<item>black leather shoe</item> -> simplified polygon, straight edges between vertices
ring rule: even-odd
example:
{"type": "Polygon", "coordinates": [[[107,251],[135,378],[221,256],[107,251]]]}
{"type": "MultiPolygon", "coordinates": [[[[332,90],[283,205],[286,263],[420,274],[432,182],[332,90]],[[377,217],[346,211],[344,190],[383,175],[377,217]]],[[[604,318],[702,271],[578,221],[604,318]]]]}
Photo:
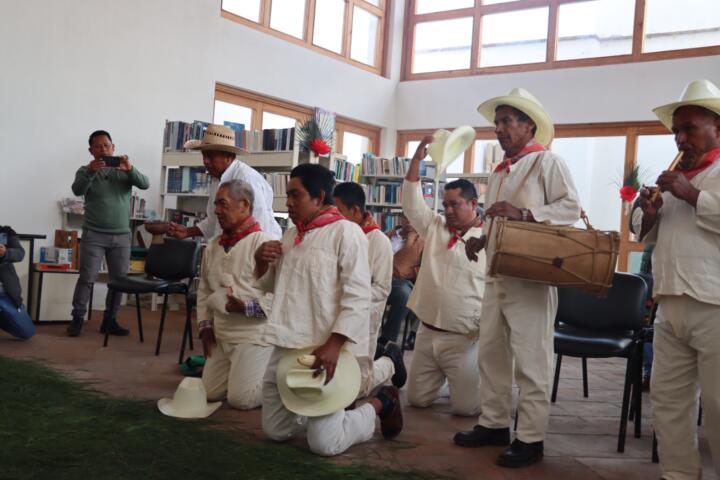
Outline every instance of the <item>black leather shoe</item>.
{"type": "Polygon", "coordinates": [[[73,318],[66,331],[68,336],[72,337],[76,337],[80,335],[83,325],[83,318],[73,318]]]}
{"type": "Polygon", "coordinates": [[[394,342],[388,342],[385,347],[384,356],[388,357],[393,363],[395,372],[391,379],[392,384],[399,389],[403,387],[407,380],[407,370],[404,363],[403,354],[399,346],[394,342]]]}
{"type": "Polygon", "coordinates": [[[101,326],[100,333],[106,333],[106,328],[109,328],[109,335],[120,336],[125,336],[129,335],[129,330],[122,327],[114,319],[110,321],[104,320],[101,326]]]}
{"type": "Polygon", "coordinates": [[[375,397],[382,403],[383,407],[379,415],[381,426],[381,431],[384,438],[389,439],[395,438],[403,430],[403,418],[401,405],[399,395],[399,390],[393,386],[383,386],[375,397]]]}
{"type": "Polygon", "coordinates": [[[497,446],[505,446],[510,444],[510,432],[509,428],[503,428],[493,429],[484,427],[480,425],[476,425],[471,431],[460,432],[455,435],[453,440],[455,444],[464,447],[497,446]]]}
{"type": "Polygon", "coordinates": [[[541,461],[544,454],[544,445],[542,441],[530,443],[526,443],[516,439],[512,443],[497,459],[497,464],[504,467],[515,468],[525,467],[541,461]]]}

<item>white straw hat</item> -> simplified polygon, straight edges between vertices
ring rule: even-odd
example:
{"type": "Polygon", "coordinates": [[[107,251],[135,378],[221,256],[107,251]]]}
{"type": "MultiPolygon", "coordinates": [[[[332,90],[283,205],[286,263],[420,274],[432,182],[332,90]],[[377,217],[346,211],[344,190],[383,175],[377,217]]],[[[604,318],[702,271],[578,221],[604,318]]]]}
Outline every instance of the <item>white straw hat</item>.
{"type": "Polygon", "coordinates": [[[491,98],[478,106],[478,112],[486,118],[489,123],[494,124],[496,108],[502,105],[507,105],[515,108],[521,111],[530,117],[537,127],[535,138],[539,143],[546,147],[550,144],[554,136],[554,127],[551,118],[537,98],[523,88],[514,88],[508,95],[491,98]]]}
{"type": "Polygon", "coordinates": [[[228,126],[213,124],[209,124],[205,132],[202,140],[189,140],[184,144],[184,148],[192,150],[207,150],[228,152],[238,154],[243,154],[247,152],[244,149],[237,147],[235,143],[236,140],[235,131],[228,126]]]}
{"type": "Polygon", "coordinates": [[[428,153],[437,164],[436,175],[436,179],[440,177],[447,167],[470,147],[476,139],[476,133],[473,127],[467,126],[460,126],[451,132],[444,129],[437,130],[434,134],[434,140],[428,147],[428,153]]]}
{"type": "Polygon", "coordinates": [[[325,386],[326,375],[324,371],[314,379],[314,371],[311,367],[316,358],[310,353],[317,347],[311,347],[298,350],[292,350],[283,355],[277,364],[277,386],[283,405],[292,412],[307,417],[314,417],[327,415],[342,410],[353,402],[357,397],[360,389],[361,377],[360,367],[355,357],[349,352],[343,349],[340,353],[333,379],[325,386]]]}
{"type": "Polygon", "coordinates": [[[659,119],[668,129],[672,129],[672,121],[673,113],[679,108],[684,106],[693,105],[705,108],[720,115],[720,89],[714,84],[708,80],[700,79],[689,83],[685,88],[681,96],[679,101],[655,108],[653,111],[659,119]]]}
{"type": "Polygon", "coordinates": [[[216,402],[208,404],[205,390],[201,379],[197,378],[187,377],[182,380],[175,392],[172,399],[164,398],[158,400],[157,405],[160,411],[165,415],[180,418],[206,418],[214,412],[220,407],[221,402],[216,402]]]}

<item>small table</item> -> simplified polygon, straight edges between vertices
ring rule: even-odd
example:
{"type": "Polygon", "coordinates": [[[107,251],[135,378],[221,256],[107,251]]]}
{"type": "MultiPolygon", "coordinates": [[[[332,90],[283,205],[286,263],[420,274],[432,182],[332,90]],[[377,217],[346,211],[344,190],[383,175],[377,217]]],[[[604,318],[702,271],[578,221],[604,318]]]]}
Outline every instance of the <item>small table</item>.
{"type": "Polygon", "coordinates": [[[29,241],[29,252],[27,252],[26,257],[28,264],[27,296],[26,303],[29,309],[32,303],[33,287],[33,272],[34,252],[35,240],[46,239],[47,235],[35,234],[18,234],[20,241],[29,241]]]}

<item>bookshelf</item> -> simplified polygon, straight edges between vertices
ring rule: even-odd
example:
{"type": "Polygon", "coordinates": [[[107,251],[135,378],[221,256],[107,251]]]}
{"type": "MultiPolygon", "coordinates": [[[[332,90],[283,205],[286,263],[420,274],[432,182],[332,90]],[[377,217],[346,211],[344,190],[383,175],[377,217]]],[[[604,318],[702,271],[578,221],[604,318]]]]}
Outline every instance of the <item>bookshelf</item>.
{"type": "Polygon", "coordinates": [[[458,174],[452,173],[447,175],[447,180],[450,181],[463,178],[474,184],[478,194],[478,205],[483,208],[485,208],[485,195],[490,175],[490,173],[466,173],[458,174]]]}

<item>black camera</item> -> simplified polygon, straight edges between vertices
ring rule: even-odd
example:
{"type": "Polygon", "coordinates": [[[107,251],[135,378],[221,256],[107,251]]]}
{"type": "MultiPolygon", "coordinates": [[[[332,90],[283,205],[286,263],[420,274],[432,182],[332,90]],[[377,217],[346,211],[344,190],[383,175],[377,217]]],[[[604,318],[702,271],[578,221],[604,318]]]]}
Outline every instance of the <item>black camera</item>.
{"type": "Polygon", "coordinates": [[[120,167],[121,157],[119,156],[103,156],[102,159],[107,167],[116,168],[120,167]]]}

